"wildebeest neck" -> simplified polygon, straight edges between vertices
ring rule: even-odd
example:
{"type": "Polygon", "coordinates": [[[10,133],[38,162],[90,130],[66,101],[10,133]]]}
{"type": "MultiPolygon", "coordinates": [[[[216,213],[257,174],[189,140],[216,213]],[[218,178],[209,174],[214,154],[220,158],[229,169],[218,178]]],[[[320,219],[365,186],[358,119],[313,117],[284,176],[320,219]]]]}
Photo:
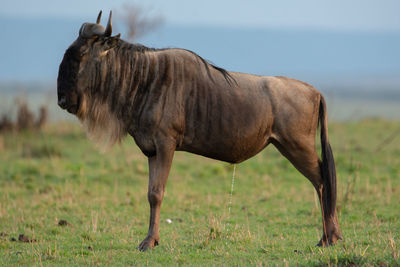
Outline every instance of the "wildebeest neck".
{"type": "Polygon", "coordinates": [[[155,78],[154,68],[156,63],[150,52],[155,50],[139,45],[133,45],[122,41],[119,47],[105,58],[104,62],[100,64],[98,73],[102,76],[97,86],[103,98],[109,105],[111,110],[115,112],[122,119],[128,119],[132,114],[136,97],[143,94],[149,89],[150,85],[155,78]]]}

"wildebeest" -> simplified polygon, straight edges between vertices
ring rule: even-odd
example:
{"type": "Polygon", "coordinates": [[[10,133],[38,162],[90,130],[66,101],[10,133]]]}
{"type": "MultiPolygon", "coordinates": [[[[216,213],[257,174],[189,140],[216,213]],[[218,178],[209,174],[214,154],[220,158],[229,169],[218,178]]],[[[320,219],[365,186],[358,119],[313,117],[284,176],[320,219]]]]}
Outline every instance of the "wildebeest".
{"type": "Polygon", "coordinates": [[[322,94],[309,84],[285,77],[259,76],[227,71],[211,64],[193,52],[183,49],[154,49],[124,41],[118,35],[112,36],[111,12],[106,28],[100,25],[101,11],[95,23],[85,23],[81,26],[78,37],[66,51],[59,69],[57,90],[59,106],[78,117],[86,127],[88,134],[97,141],[111,145],[127,134],[131,135],[142,152],[148,157],[149,171],[148,199],[150,206],[150,223],[147,236],[139,246],[140,251],[152,248],[159,243],[160,208],[169,172],[175,151],[184,151],[231,163],[239,163],[255,155],[269,144],[273,144],[314,186],[320,199],[323,225],[323,233],[319,245],[325,246],[336,243],[342,237],[337,218],[336,207],[336,175],[334,159],[328,139],[326,105],[322,94]],[[322,155],[320,161],[315,146],[315,136],[319,124],[322,155]]]}

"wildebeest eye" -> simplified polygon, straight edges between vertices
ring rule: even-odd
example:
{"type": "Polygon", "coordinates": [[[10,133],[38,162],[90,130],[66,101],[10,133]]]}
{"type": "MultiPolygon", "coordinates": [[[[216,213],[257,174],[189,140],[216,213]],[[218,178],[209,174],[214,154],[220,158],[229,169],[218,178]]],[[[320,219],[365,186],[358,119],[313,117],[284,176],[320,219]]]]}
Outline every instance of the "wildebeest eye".
{"type": "Polygon", "coordinates": [[[74,47],[70,47],[65,53],[66,57],[70,58],[77,61],[80,61],[81,57],[82,59],[83,54],[79,49],[79,48],[74,47]]]}

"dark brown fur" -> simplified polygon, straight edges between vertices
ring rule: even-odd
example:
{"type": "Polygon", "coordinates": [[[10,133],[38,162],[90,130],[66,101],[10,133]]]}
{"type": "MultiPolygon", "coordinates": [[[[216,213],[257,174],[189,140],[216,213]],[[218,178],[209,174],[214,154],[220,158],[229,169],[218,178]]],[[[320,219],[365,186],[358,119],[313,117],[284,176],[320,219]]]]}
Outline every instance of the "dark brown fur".
{"type": "Polygon", "coordinates": [[[132,136],[149,161],[149,178],[148,199],[151,207],[149,232],[139,247],[142,251],[153,247],[159,243],[159,212],[174,152],[180,150],[231,163],[239,163],[255,155],[271,143],[305,176],[312,182],[320,197],[323,216],[323,235],[320,245],[334,244],[341,236],[336,213],[336,177],[333,155],[328,141],[326,105],[322,95],[313,87],[300,81],[283,77],[259,76],[226,71],[210,64],[191,51],[180,49],[150,49],[143,46],[130,44],[116,37],[95,36],[90,38],[79,37],[68,49],[60,66],[58,81],[59,102],[61,107],[76,115],[87,125],[89,133],[97,139],[111,145],[121,139],[126,133],[132,136]],[[321,128],[322,162],[318,157],[315,147],[315,136],[319,121],[321,128]]]}

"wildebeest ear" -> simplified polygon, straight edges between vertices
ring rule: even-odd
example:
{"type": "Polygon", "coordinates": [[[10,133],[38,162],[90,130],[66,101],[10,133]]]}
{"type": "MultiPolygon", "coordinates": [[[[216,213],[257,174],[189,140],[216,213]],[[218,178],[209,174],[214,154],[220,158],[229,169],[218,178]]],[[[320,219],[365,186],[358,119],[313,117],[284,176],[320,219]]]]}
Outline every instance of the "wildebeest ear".
{"type": "Polygon", "coordinates": [[[105,50],[111,49],[112,48],[118,45],[118,44],[120,40],[120,34],[118,34],[118,35],[106,38],[103,45],[105,50]]]}

